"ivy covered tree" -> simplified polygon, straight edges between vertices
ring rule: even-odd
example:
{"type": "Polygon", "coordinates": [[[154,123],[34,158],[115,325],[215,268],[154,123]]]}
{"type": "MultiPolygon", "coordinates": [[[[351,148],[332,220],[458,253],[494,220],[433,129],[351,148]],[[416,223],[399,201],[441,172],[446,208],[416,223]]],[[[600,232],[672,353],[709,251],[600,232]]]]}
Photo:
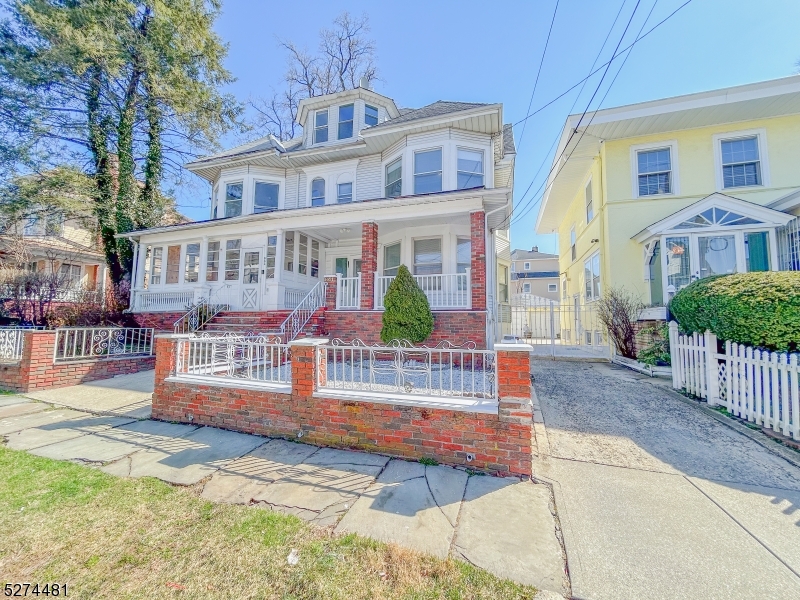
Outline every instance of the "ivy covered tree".
{"type": "Polygon", "coordinates": [[[406,266],[401,265],[396,276],[389,286],[384,299],[384,310],[382,321],[381,339],[385,344],[397,339],[406,339],[414,343],[420,343],[426,340],[432,334],[434,325],[433,317],[428,300],[423,290],[419,287],[406,266]]]}

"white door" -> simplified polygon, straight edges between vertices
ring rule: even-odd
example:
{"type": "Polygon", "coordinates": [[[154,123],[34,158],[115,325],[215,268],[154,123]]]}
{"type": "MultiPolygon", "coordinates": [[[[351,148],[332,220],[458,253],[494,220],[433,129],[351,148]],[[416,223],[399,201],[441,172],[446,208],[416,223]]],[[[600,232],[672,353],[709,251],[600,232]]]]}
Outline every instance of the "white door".
{"type": "Polygon", "coordinates": [[[241,305],[243,310],[258,310],[260,307],[261,283],[261,250],[257,249],[245,249],[243,253],[241,299],[241,305]]]}

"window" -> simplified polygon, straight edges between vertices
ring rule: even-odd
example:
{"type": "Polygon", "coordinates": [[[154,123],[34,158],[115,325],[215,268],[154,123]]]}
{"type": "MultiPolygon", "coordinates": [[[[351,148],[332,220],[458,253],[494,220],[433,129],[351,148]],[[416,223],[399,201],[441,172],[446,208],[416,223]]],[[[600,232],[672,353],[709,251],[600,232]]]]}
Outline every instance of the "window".
{"type": "Polygon", "coordinates": [[[672,289],[669,291],[676,292],[685,287],[692,281],[691,272],[690,259],[689,240],[689,236],[680,236],[678,237],[667,237],[665,241],[665,247],[667,263],[667,283],[672,289]]]}
{"type": "Polygon", "coordinates": [[[459,237],[457,240],[457,247],[456,251],[457,259],[457,273],[465,273],[467,269],[471,268],[471,238],[459,237]]]}
{"type": "Polygon", "coordinates": [[[761,185],[762,181],[761,174],[761,164],[758,145],[758,136],[730,140],[721,140],[721,149],[723,184],[723,188],[729,188],[761,185]]]}
{"type": "Polygon", "coordinates": [[[220,245],[220,241],[208,242],[207,260],[206,281],[213,282],[218,281],[219,275],[220,245]]]}
{"type": "Polygon", "coordinates": [[[279,185],[273,183],[255,182],[254,209],[254,213],[261,213],[273,211],[278,209],[278,205],[279,185]]]}
{"type": "Polygon", "coordinates": [[[240,216],[242,212],[243,185],[240,181],[239,183],[227,184],[226,187],[225,213],[225,217],[233,217],[240,216]]]}
{"type": "Polygon", "coordinates": [[[524,271],[530,271],[531,265],[530,267],[531,263],[529,262],[524,262],[524,271]]]}
{"type": "Polygon", "coordinates": [[[240,238],[235,240],[227,240],[226,243],[225,266],[225,281],[239,281],[241,242],[240,238]]]}
{"type": "Polygon", "coordinates": [[[311,188],[311,206],[321,206],[325,204],[325,182],[323,178],[317,178],[312,181],[311,188]]]}
{"type": "Polygon", "coordinates": [[[268,236],[267,252],[266,257],[266,271],[265,276],[268,280],[274,278],[275,274],[277,244],[277,236],[268,236]]]}
{"type": "Polygon", "coordinates": [[[337,274],[343,277],[347,277],[348,273],[348,268],[349,262],[347,258],[343,257],[335,258],[335,270],[337,274]]]}
{"type": "Polygon", "coordinates": [[[363,262],[362,259],[354,259],[353,262],[353,276],[357,276],[357,275],[362,273],[362,266],[363,262]]]}
{"type": "Polygon", "coordinates": [[[307,275],[308,255],[308,236],[301,234],[299,237],[299,244],[298,267],[298,273],[302,275],[307,275]]]}
{"type": "Polygon", "coordinates": [[[642,196],[672,193],[671,161],[670,148],[657,149],[637,152],[638,186],[638,195],[642,196]]]}
{"type": "Polygon", "coordinates": [[[576,233],[574,225],[570,231],[570,244],[571,260],[574,261],[577,259],[576,242],[576,233]]]}
{"type": "Polygon", "coordinates": [[[179,278],[181,246],[175,245],[167,247],[167,258],[166,281],[167,284],[178,284],[179,278]]]}
{"type": "Polygon", "coordinates": [[[311,276],[318,279],[319,273],[319,267],[320,245],[319,241],[312,239],[311,242],[311,276]]]}
{"type": "Polygon", "coordinates": [[[315,112],[314,133],[314,143],[328,142],[328,109],[324,109],[315,112]]]}
{"type": "Polygon", "coordinates": [[[433,193],[442,191],[442,151],[440,147],[439,149],[417,152],[414,155],[414,194],[420,194],[433,193]]]}
{"type": "Polygon", "coordinates": [[[700,278],[715,275],[733,274],[737,271],[736,241],[734,235],[713,235],[709,236],[698,236],[698,254],[700,265],[700,278]]]}
{"type": "Polygon", "coordinates": [[[557,293],[558,289],[558,285],[556,284],[551,284],[553,283],[549,284],[548,285],[548,292],[553,293],[557,293]]]}
{"type": "Polygon", "coordinates": [[[384,249],[384,276],[395,276],[401,263],[401,243],[399,242],[394,244],[385,246],[384,249]]]}
{"type": "Polygon", "coordinates": [[[337,203],[348,203],[352,202],[352,194],[353,185],[351,181],[347,183],[343,183],[337,184],[337,203]]]}
{"type": "Polygon", "coordinates": [[[353,137],[353,128],[354,106],[353,104],[347,104],[339,107],[338,135],[337,139],[345,139],[353,137]]]}
{"type": "Polygon", "coordinates": [[[385,196],[388,198],[398,197],[402,195],[402,159],[398,158],[386,166],[386,177],[385,196]]]}
{"type": "Polygon", "coordinates": [[[531,285],[529,282],[525,282],[524,284],[523,282],[523,293],[530,293],[531,291],[531,285]]]}
{"type": "Polygon", "coordinates": [[[584,264],[585,292],[585,296],[587,301],[599,300],[601,291],[600,286],[600,258],[599,253],[589,258],[584,264]]]}
{"type": "Polygon", "coordinates": [[[81,279],[81,265],[76,265],[64,263],[60,267],[59,272],[60,278],[64,283],[64,285],[70,288],[79,286],[81,279]]]}
{"type": "Polygon", "coordinates": [[[770,271],[770,263],[769,256],[770,252],[769,243],[769,234],[765,231],[759,232],[744,233],[746,268],[747,272],[760,271],[770,271]]]}
{"type": "Polygon", "coordinates": [[[184,270],[184,281],[187,283],[195,283],[199,281],[200,243],[192,243],[186,245],[186,252],[184,270]]]}
{"type": "Polygon", "coordinates": [[[260,252],[256,251],[248,251],[244,253],[243,268],[243,283],[248,284],[257,284],[259,280],[259,274],[260,266],[259,262],[260,256],[260,252]]]}
{"type": "Polygon", "coordinates": [[[587,224],[593,219],[594,213],[593,207],[592,184],[591,180],[586,184],[585,191],[586,219],[587,224]]]}
{"type": "Polygon", "coordinates": [[[471,150],[458,149],[457,156],[457,189],[465,189],[483,186],[484,182],[483,173],[483,152],[471,150]]]}
{"type": "Polygon", "coordinates": [[[378,108],[374,107],[370,105],[365,105],[365,124],[368,126],[378,125],[378,116],[379,118],[378,108]]]}
{"type": "Polygon", "coordinates": [[[498,300],[502,303],[507,303],[509,299],[508,281],[509,273],[508,267],[500,265],[498,275],[498,300]]]}
{"type": "Polygon", "coordinates": [[[511,266],[511,271],[512,273],[516,272],[516,263],[512,261],[511,266]]]}
{"type": "Polygon", "coordinates": [[[414,274],[422,275],[442,273],[442,263],[441,238],[432,238],[430,239],[414,240],[414,274]]]}
{"type": "Polygon", "coordinates": [[[290,231],[285,233],[284,256],[284,270],[291,272],[294,272],[294,247],[295,241],[294,232],[290,231]]]}
{"type": "Polygon", "coordinates": [[[678,229],[710,228],[716,226],[758,225],[764,223],[751,217],[746,217],[737,213],[721,208],[715,207],[711,207],[674,227],[678,229]]]}
{"type": "Polygon", "coordinates": [[[161,281],[162,260],[163,254],[163,247],[155,247],[152,252],[152,266],[150,270],[151,274],[150,281],[151,285],[160,285],[161,281]]]}

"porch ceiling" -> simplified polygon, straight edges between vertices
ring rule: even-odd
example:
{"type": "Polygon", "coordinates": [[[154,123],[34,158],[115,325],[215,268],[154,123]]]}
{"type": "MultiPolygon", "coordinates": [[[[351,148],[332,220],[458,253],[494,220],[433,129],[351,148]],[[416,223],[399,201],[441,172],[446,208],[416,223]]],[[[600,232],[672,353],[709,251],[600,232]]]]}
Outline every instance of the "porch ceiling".
{"type": "MultiPolygon", "coordinates": [[[[377,218],[379,239],[385,235],[389,235],[406,228],[457,225],[469,226],[469,214],[445,215],[433,217],[419,216],[400,220],[382,221],[377,218]]],[[[361,241],[361,221],[338,225],[323,225],[301,228],[301,231],[331,240],[348,241],[361,241]]]]}

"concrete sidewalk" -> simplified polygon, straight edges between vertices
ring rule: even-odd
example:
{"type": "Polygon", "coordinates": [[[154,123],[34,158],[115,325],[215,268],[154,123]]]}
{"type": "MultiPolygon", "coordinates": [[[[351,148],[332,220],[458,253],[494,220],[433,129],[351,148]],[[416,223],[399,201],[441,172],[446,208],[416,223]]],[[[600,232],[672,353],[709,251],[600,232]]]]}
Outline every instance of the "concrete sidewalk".
{"type": "MultiPolygon", "coordinates": [[[[215,502],[238,503],[280,511],[341,532],[352,532],[444,557],[453,556],[505,577],[565,596],[569,591],[562,549],[556,534],[550,487],[528,481],[468,475],[467,471],[441,466],[429,466],[373,454],[332,449],[216,429],[132,418],[128,398],[137,401],[134,379],[141,374],[107,380],[102,388],[90,385],[53,391],[58,408],[17,396],[0,398],[0,437],[4,437],[8,447],[59,460],[68,460],[94,466],[113,475],[135,477],[152,476],[174,484],[198,486],[202,497],[215,502]],[[115,383],[124,387],[114,392],[115,383]]],[[[50,392],[38,392],[37,398],[52,397],[50,392]]]]}
{"type": "Polygon", "coordinates": [[[540,455],[534,462],[534,475],[552,483],[565,542],[573,593],[575,598],[608,599],[750,598],[779,599],[800,597],[800,469],[776,454],[683,401],[662,383],[615,365],[537,360],[534,364],[535,387],[544,423],[536,424],[540,455]]]}

